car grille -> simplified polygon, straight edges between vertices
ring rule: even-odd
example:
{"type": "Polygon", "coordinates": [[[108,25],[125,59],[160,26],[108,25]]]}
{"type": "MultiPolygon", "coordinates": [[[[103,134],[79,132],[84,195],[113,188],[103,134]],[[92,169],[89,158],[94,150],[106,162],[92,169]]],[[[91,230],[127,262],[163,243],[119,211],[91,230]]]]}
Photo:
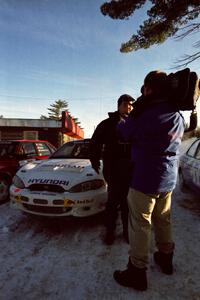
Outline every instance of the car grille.
{"type": "Polygon", "coordinates": [[[57,200],[53,200],[53,204],[56,205],[64,205],[64,200],[59,199],[57,200]]]}
{"type": "Polygon", "coordinates": [[[33,199],[33,202],[36,204],[44,204],[42,205],[47,204],[48,204],[48,201],[44,199],[33,199]]]}
{"type": "Polygon", "coordinates": [[[65,191],[63,187],[58,185],[48,184],[33,184],[29,186],[29,190],[32,191],[46,191],[59,193],[63,193],[65,191]]]}
{"type": "Polygon", "coordinates": [[[25,209],[29,210],[29,211],[41,213],[46,214],[63,214],[70,211],[73,208],[69,207],[68,208],[58,207],[53,207],[39,206],[27,204],[24,203],[23,205],[25,209]]]}

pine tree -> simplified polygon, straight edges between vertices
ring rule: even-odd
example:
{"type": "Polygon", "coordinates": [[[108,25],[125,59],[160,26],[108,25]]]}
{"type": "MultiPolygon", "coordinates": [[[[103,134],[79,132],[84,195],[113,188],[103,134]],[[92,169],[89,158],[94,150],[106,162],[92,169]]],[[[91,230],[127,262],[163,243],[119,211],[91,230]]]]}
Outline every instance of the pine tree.
{"type": "Polygon", "coordinates": [[[55,103],[51,104],[50,107],[49,109],[48,107],[48,111],[49,119],[58,120],[60,120],[62,116],[62,111],[67,110],[68,106],[68,103],[66,101],[62,100],[56,100],[55,103]]]}
{"type": "Polygon", "coordinates": [[[49,108],[46,109],[50,112],[48,112],[48,117],[44,115],[42,115],[41,114],[40,119],[46,120],[45,119],[57,120],[61,120],[62,115],[62,111],[68,111],[68,102],[58,99],[60,100],[56,100],[52,105],[51,103],[49,108]]]}
{"type": "Polygon", "coordinates": [[[42,115],[41,114],[40,119],[45,120],[61,120],[62,116],[62,111],[67,111],[70,118],[72,118],[77,125],[81,124],[78,118],[72,117],[69,110],[68,109],[68,102],[67,102],[63,100],[56,100],[52,105],[51,103],[49,108],[46,109],[50,112],[48,112],[48,116],[42,115]]]}
{"type": "Polygon", "coordinates": [[[80,120],[79,122],[78,118],[72,117],[76,125],[77,123],[77,125],[80,124],[80,120]]]}

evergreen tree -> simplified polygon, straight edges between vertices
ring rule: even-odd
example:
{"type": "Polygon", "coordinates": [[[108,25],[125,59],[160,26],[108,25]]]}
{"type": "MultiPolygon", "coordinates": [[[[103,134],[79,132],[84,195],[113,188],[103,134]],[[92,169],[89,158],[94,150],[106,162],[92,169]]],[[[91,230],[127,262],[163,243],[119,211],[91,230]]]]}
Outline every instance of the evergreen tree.
{"type": "Polygon", "coordinates": [[[50,107],[49,109],[48,107],[48,111],[49,119],[58,120],[60,120],[62,116],[62,111],[67,110],[68,106],[68,103],[66,101],[60,100],[56,100],[55,103],[51,104],[50,107]]]}
{"type": "Polygon", "coordinates": [[[75,123],[75,124],[79,125],[80,124],[80,120],[79,122],[78,118],[72,117],[69,110],[68,109],[68,102],[61,100],[56,100],[52,105],[51,103],[49,108],[46,109],[50,112],[48,112],[48,116],[42,115],[41,114],[40,119],[45,120],[61,120],[62,116],[62,111],[67,111],[69,115],[69,117],[73,119],[75,123]]]}
{"type": "Polygon", "coordinates": [[[77,125],[80,124],[80,120],[79,122],[78,118],[72,117],[76,125],[77,123],[77,125]]]}
{"type": "MultiPolygon", "coordinates": [[[[141,8],[146,2],[151,2],[151,6],[147,11],[147,18],[139,28],[139,29],[135,35],[134,33],[128,42],[122,43],[120,51],[123,52],[129,52],[141,49],[146,49],[155,44],[161,44],[169,38],[174,36],[178,39],[182,39],[191,34],[198,33],[200,30],[200,23],[199,19],[200,9],[200,0],[149,0],[151,1],[143,0],[113,0],[105,3],[101,7],[101,11],[103,15],[107,15],[114,19],[128,19],[136,10],[141,8]],[[197,22],[192,21],[197,18],[197,22]]],[[[190,55],[186,55],[178,61],[179,66],[185,66],[196,59],[200,58],[200,50],[190,55]]],[[[200,41],[197,41],[194,46],[198,49],[200,48],[200,41]]]]}
{"type": "Polygon", "coordinates": [[[45,120],[49,119],[47,116],[43,115],[42,116],[41,114],[40,119],[45,120]]]}
{"type": "Polygon", "coordinates": [[[48,117],[43,115],[40,116],[40,119],[46,120],[45,119],[57,120],[61,120],[62,115],[62,111],[68,111],[68,102],[58,99],[60,100],[56,100],[52,105],[51,103],[49,108],[46,109],[50,112],[48,112],[48,117]]]}

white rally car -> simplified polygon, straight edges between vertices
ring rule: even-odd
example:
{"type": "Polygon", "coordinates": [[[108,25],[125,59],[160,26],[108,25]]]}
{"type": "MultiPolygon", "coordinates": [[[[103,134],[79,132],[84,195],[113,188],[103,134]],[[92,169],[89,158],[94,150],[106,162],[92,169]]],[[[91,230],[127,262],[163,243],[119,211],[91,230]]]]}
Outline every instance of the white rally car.
{"type": "Polygon", "coordinates": [[[13,182],[10,188],[10,199],[11,207],[18,209],[31,214],[50,216],[70,216],[83,217],[95,214],[104,211],[107,199],[106,192],[106,184],[103,178],[102,171],[99,175],[92,169],[89,157],[89,139],[67,142],[55,152],[48,160],[42,161],[35,161],[25,164],[16,174],[13,179],[13,182]]]}
{"type": "Polygon", "coordinates": [[[179,171],[179,180],[180,186],[181,188],[188,187],[190,188],[199,194],[200,194],[200,138],[197,138],[192,144],[186,152],[187,153],[183,154],[180,158],[179,171]]]}

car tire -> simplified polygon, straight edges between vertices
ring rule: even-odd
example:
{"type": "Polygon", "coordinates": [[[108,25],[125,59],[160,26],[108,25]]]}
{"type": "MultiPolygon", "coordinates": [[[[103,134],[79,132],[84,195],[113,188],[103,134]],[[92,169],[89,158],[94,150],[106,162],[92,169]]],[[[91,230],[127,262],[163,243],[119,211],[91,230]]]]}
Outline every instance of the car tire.
{"type": "Polygon", "coordinates": [[[8,179],[6,179],[0,178],[0,203],[5,203],[3,202],[8,201],[9,195],[9,188],[10,184],[8,179]]]}

